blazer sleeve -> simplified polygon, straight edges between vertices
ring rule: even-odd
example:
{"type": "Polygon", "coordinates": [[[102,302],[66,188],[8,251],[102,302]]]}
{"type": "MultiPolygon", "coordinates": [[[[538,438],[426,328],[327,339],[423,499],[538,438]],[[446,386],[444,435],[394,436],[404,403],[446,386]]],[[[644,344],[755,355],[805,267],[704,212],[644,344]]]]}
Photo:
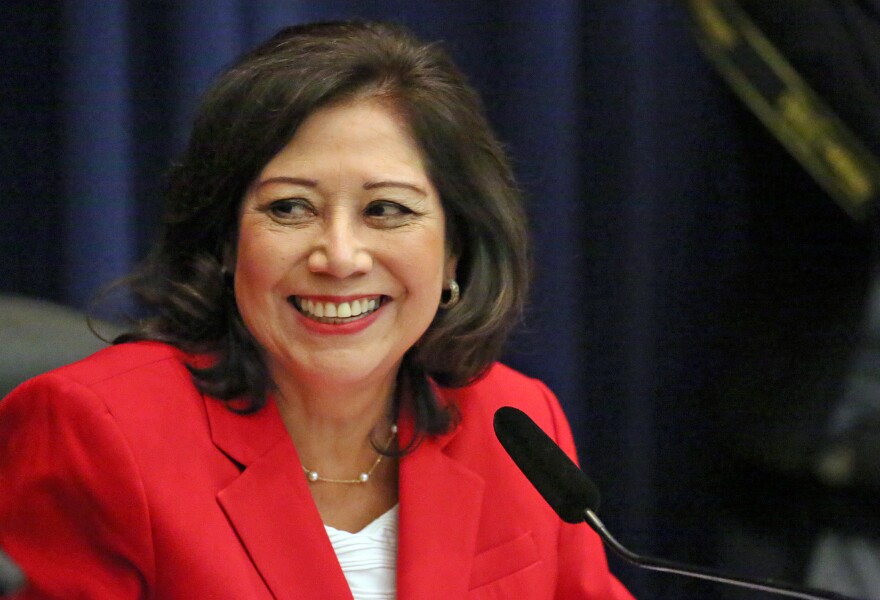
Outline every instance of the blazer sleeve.
{"type": "Polygon", "coordinates": [[[25,383],[0,402],[0,545],[21,567],[29,581],[26,591],[15,600],[62,598],[99,598],[132,599],[145,597],[155,578],[149,519],[144,491],[128,446],[111,413],[93,391],[58,374],[48,374],[25,383]]]}
{"type": "MultiPolygon", "coordinates": [[[[577,598],[599,598],[613,600],[633,600],[633,596],[609,571],[602,542],[587,524],[571,524],[560,521],[558,577],[556,595],[556,600],[565,600],[577,598]],[[602,588],[601,592],[597,595],[597,588],[602,588]]],[[[542,382],[536,381],[542,390],[553,420],[555,432],[555,441],[571,459],[577,462],[577,454],[570,426],[555,396],[542,382]]]]}

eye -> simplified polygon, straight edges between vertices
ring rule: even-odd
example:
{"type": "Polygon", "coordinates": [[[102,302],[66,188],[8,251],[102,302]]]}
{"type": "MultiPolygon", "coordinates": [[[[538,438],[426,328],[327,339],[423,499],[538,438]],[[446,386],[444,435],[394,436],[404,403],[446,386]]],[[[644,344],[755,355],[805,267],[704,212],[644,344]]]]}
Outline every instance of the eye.
{"type": "Polygon", "coordinates": [[[364,214],[368,217],[384,219],[393,219],[415,214],[412,210],[403,205],[396,202],[385,200],[380,200],[370,203],[365,209],[364,214]]]}
{"type": "Polygon", "coordinates": [[[266,208],[266,212],[275,220],[281,222],[294,222],[304,220],[315,214],[315,209],[306,199],[293,198],[295,199],[284,199],[271,202],[266,208]]]}

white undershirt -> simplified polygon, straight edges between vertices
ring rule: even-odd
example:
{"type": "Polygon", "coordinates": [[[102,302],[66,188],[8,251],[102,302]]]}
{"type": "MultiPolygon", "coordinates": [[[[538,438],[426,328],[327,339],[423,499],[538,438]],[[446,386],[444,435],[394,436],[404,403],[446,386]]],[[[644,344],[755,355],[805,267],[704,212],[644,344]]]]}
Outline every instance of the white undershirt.
{"type": "Polygon", "coordinates": [[[396,505],[355,534],[325,525],[325,529],[333,547],[355,600],[394,600],[396,596],[396,578],[398,519],[398,505],[396,505]]]}

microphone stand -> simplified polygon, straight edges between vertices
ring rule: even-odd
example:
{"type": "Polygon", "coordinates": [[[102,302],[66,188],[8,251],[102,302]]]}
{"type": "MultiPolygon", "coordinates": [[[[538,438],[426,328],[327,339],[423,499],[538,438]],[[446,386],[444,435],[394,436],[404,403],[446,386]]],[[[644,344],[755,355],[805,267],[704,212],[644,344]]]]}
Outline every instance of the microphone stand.
{"type": "Polygon", "coordinates": [[[852,597],[817,589],[800,587],[772,580],[764,580],[745,577],[732,577],[717,571],[677,563],[657,558],[643,556],[630,551],[618,542],[607,529],[593,510],[584,509],[584,518],[587,523],[600,537],[613,552],[628,562],[649,570],[671,573],[761,591],[809,600],[857,600],[852,597]]]}
{"type": "Polygon", "coordinates": [[[598,491],[591,481],[543,430],[525,413],[513,407],[502,407],[497,410],[494,417],[494,428],[499,441],[522,472],[563,521],[570,523],[586,522],[612,551],[628,562],[649,570],[664,572],[808,600],[857,600],[851,597],[832,592],[774,581],[728,575],[722,572],[639,555],[628,550],[613,537],[595,513],[599,500],[598,491]]]}

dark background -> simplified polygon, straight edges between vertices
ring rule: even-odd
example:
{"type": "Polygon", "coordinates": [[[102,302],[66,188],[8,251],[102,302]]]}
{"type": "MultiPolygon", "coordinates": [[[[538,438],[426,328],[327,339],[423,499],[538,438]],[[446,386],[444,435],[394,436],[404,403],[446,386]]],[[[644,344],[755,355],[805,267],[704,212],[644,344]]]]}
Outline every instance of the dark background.
{"type": "MultiPolygon", "coordinates": [[[[798,579],[809,554],[824,496],[789,448],[809,450],[838,394],[860,326],[870,271],[869,238],[812,181],[735,98],[697,49],[683,6],[670,0],[348,1],[179,0],[175,2],[7,0],[0,4],[0,293],[24,294],[85,309],[97,288],[126,273],[156,236],[164,172],[185,140],[196,100],[219,69],[284,24],[327,18],[359,17],[401,20],[426,39],[443,39],[484,97],[491,120],[513,158],[533,223],[536,274],[531,308],[510,347],[508,363],[547,382],[561,399],[577,436],[583,466],[603,490],[602,518],[620,540],[637,551],[733,569],[751,575],[798,579]]],[[[718,587],[636,571],[612,559],[614,571],[641,598],[722,598],[718,587]]]]}

